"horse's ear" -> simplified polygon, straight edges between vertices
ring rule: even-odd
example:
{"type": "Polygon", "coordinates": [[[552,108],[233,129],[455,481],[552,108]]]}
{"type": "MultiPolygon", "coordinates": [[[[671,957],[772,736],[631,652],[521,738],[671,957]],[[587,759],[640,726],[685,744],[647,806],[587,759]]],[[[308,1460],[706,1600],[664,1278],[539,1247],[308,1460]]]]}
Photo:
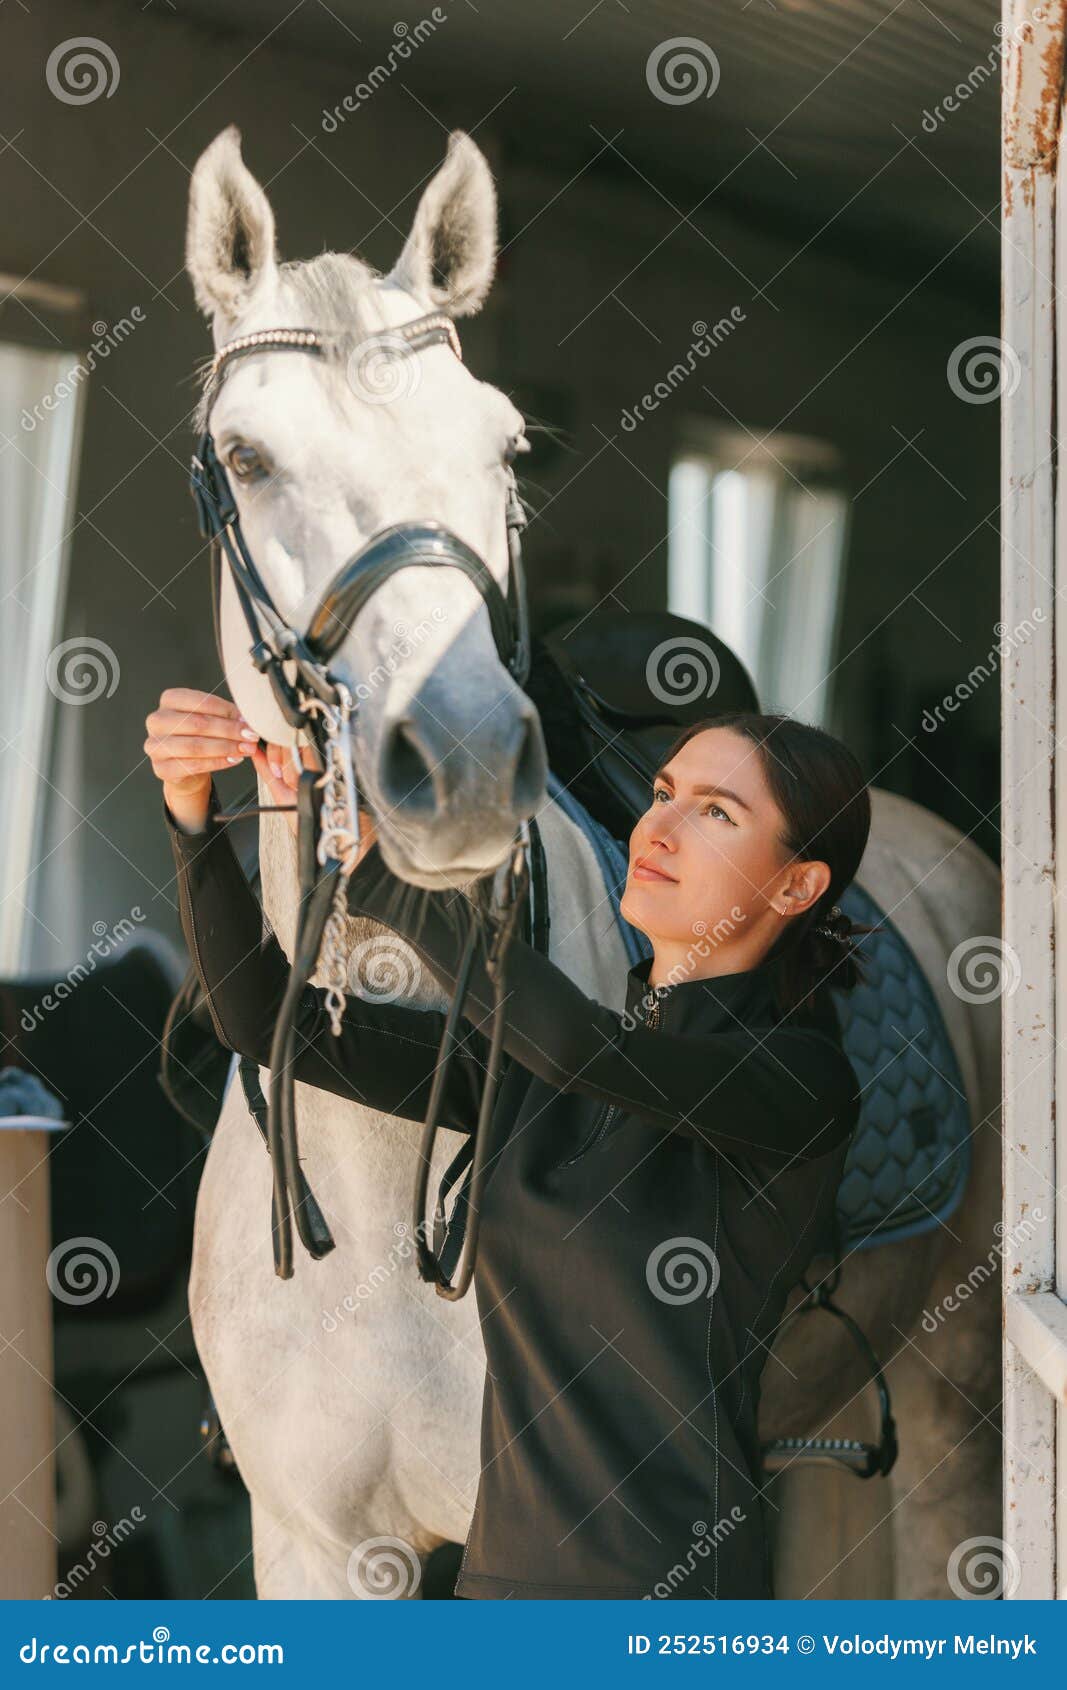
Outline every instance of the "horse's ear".
{"type": "Polygon", "coordinates": [[[456,317],[477,313],[487,296],[495,270],[497,242],[497,202],[494,181],[483,153],[465,132],[456,129],[449,136],[447,157],[423,192],[406,244],[388,280],[456,317]]]}
{"type": "Polygon", "coordinates": [[[242,161],[239,130],[232,125],[218,135],[200,157],[191,177],[186,243],[186,265],[200,309],[209,317],[219,313],[231,318],[238,317],[263,279],[276,269],[274,217],[266,194],[242,161]]]}

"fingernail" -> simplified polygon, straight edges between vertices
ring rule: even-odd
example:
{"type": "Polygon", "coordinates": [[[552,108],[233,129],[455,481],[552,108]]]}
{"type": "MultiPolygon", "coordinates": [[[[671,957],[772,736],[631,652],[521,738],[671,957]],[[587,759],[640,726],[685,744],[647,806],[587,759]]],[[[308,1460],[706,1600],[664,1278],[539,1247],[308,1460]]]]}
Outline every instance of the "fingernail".
{"type": "Polygon", "coordinates": [[[282,779],[283,773],[282,766],[276,762],[271,762],[269,765],[271,773],[278,779],[282,779]]]}
{"type": "Polygon", "coordinates": [[[239,756],[228,756],[226,758],[227,763],[232,764],[240,763],[241,759],[239,756]]]}
{"type": "Polygon", "coordinates": [[[241,727],[241,738],[258,741],[258,735],[255,729],[246,724],[241,727]]]}

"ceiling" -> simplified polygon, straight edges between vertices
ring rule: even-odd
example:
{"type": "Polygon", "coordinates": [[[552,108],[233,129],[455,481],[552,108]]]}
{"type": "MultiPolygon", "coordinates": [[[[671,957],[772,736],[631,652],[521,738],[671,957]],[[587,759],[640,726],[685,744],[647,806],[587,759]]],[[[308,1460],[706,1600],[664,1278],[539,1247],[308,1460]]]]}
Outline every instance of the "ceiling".
{"type": "MultiPolygon", "coordinates": [[[[877,255],[878,267],[891,267],[895,252],[927,256],[946,287],[995,276],[999,259],[999,0],[532,0],[441,0],[434,28],[397,74],[407,90],[445,124],[474,128],[480,118],[503,145],[558,167],[643,176],[648,192],[665,194],[686,213],[723,207],[786,229],[792,238],[877,255]],[[667,80],[678,39],[694,41],[692,62],[710,93],[672,103],[661,94],[691,94],[695,82],[667,80]],[[659,96],[649,88],[655,54],[660,53],[659,96]],[[962,83],[965,95],[946,113],[943,102],[962,83]]],[[[383,62],[399,31],[395,0],[193,0],[203,22],[252,42],[271,32],[271,45],[325,56],[357,81],[383,62]]],[[[405,24],[409,32],[434,12],[432,0],[419,0],[405,24]]]]}

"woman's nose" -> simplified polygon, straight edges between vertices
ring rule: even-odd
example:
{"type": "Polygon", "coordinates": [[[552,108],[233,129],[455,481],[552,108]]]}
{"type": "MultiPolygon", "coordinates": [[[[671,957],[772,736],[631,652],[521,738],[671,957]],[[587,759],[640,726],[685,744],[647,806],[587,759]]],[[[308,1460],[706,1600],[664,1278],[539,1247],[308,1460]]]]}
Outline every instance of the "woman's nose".
{"type": "Polygon", "coordinates": [[[679,819],[673,802],[665,803],[658,800],[648,818],[648,826],[645,837],[648,844],[661,844],[669,848],[674,848],[679,819]]]}

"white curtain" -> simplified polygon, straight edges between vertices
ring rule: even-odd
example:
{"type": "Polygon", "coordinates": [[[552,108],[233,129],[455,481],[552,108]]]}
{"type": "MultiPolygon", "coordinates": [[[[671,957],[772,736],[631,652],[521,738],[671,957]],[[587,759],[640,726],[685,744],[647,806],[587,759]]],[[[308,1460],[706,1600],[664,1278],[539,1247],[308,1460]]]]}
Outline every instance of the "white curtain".
{"type": "Polygon", "coordinates": [[[735,439],[703,452],[686,451],[672,466],[669,488],[668,609],[705,624],[735,652],[752,675],[763,709],[782,711],[826,727],[832,696],[832,671],[839,624],[849,504],[844,492],[797,451],[790,463],[785,444],[760,451],[735,439]]]}
{"type": "Polygon", "coordinates": [[[48,658],[60,637],[85,384],[68,391],[63,380],[79,360],[71,349],[42,350],[0,341],[0,935],[0,971],[10,976],[26,966],[36,888],[36,858],[56,701],[46,681],[48,658]]]}

